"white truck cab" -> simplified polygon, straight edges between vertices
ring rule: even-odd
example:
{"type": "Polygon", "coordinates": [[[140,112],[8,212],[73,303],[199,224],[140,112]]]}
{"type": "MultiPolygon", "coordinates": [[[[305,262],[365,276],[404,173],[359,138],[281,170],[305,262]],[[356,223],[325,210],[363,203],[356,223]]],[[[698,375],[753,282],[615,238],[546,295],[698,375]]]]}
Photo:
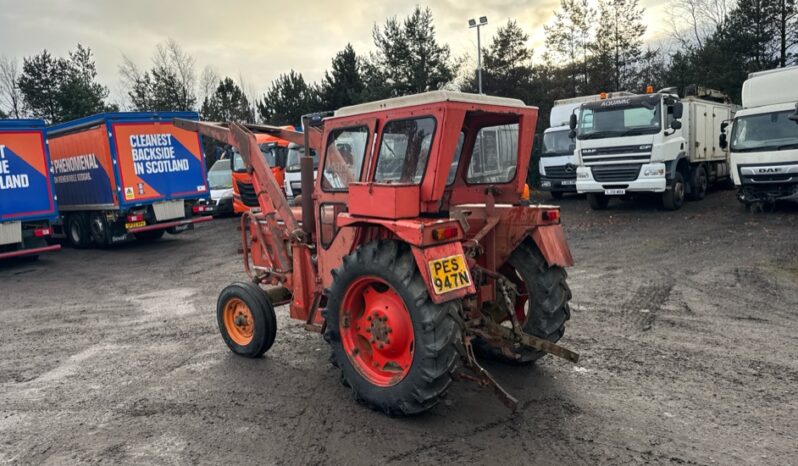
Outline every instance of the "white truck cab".
{"type": "Polygon", "coordinates": [[[681,99],[671,88],[659,92],[603,99],[582,104],[578,117],[572,117],[570,124],[576,134],[577,174],[577,192],[586,193],[592,209],[603,209],[607,207],[612,196],[624,196],[636,193],[654,193],[661,196],[662,206],[669,210],[681,208],[685,197],[695,200],[703,199],[710,184],[729,178],[728,152],[719,147],[716,133],[719,123],[732,117],[734,110],[726,97],[714,91],[694,88],[712,100],[692,96],[681,99]]]}
{"type": "MultiPolygon", "coordinates": [[[[575,142],[570,133],[569,123],[571,115],[578,111],[582,103],[600,100],[601,95],[595,95],[585,96],[556,100],[551,110],[550,117],[550,127],[544,131],[542,152],[539,167],[541,178],[541,190],[549,191],[554,198],[561,198],[564,193],[576,192],[576,158],[574,153],[575,142]]],[[[625,92],[611,93],[612,98],[632,94],[625,92]]]]}
{"type": "Polygon", "coordinates": [[[743,85],[742,94],[743,110],[737,112],[732,123],[724,122],[721,126],[720,145],[729,145],[732,176],[735,184],[738,188],[738,199],[746,205],[760,204],[772,204],[778,200],[788,200],[798,202],[798,83],[798,66],[783,68],[750,74],[743,85]]]}

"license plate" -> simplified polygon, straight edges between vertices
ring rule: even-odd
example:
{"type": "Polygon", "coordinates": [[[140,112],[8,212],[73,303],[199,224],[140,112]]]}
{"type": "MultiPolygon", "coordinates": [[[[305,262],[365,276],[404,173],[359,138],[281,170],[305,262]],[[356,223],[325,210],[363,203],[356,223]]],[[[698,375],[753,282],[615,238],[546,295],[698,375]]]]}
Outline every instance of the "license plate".
{"type": "Polygon", "coordinates": [[[471,279],[464,257],[460,254],[444,258],[428,261],[434,292],[439,295],[467,287],[471,284],[471,279]]]}
{"type": "Polygon", "coordinates": [[[574,185],[576,184],[576,180],[565,180],[561,182],[561,185],[574,185]]]}
{"type": "Polygon", "coordinates": [[[146,226],[146,221],[141,221],[137,222],[125,223],[125,228],[127,229],[138,228],[146,226]]]}
{"type": "Polygon", "coordinates": [[[606,194],[604,195],[625,195],[625,189],[605,189],[604,193],[606,194]]]}

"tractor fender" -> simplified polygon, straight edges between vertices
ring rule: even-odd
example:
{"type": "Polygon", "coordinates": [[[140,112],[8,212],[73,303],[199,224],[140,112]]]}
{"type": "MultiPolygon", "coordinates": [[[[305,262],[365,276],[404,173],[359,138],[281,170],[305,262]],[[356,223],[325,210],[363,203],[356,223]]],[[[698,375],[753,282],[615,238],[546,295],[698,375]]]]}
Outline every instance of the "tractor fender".
{"type": "Polygon", "coordinates": [[[468,265],[467,260],[460,242],[453,242],[427,247],[411,246],[412,251],[418,268],[427,288],[428,293],[433,302],[438,304],[464,297],[467,295],[476,293],[476,289],[468,265]],[[442,259],[452,258],[459,255],[461,257],[465,270],[458,274],[458,281],[466,277],[468,284],[457,289],[442,293],[438,292],[433,282],[432,269],[434,261],[442,259]]]}
{"type": "Polygon", "coordinates": [[[561,224],[540,226],[534,229],[531,234],[532,239],[543,256],[549,266],[569,267],[574,265],[573,258],[565,237],[561,224]]]}

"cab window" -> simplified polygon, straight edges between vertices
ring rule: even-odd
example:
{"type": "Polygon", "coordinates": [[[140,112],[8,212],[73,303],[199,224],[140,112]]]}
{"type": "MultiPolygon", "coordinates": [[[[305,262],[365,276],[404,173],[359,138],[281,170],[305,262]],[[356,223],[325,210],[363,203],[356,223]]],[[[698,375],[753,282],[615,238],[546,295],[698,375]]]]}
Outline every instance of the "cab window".
{"type": "Polygon", "coordinates": [[[467,182],[473,184],[482,184],[505,183],[512,181],[515,177],[517,164],[518,150],[518,123],[493,126],[480,129],[476,137],[467,173],[467,182]]]}
{"type": "Polygon", "coordinates": [[[366,126],[338,129],[331,132],[327,144],[325,161],[322,182],[322,188],[326,191],[346,191],[350,182],[359,180],[367,145],[369,132],[366,126]]]}
{"type": "Polygon", "coordinates": [[[422,180],[427,163],[435,130],[435,119],[430,117],[391,121],[386,124],[383,129],[374,180],[381,183],[419,184],[422,180]]]}

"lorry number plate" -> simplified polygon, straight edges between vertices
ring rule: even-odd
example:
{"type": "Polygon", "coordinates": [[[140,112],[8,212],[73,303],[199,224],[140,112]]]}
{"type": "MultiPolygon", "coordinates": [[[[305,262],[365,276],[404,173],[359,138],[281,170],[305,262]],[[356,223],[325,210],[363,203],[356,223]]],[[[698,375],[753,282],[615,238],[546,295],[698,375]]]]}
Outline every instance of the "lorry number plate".
{"type": "Polygon", "coordinates": [[[625,189],[605,189],[605,195],[624,195],[625,193],[625,189]]]}
{"type": "Polygon", "coordinates": [[[576,180],[563,180],[562,182],[561,180],[561,185],[574,185],[576,184],[576,180]]]}
{"type": "Polygon", "coordinates": [[[439,295],[467,287],[471,284],[471,278],[463,256],[459,254],[445,258],[428,261],[434,292],[439,295]]]}
{"type": "Polygon", "coordinates": [[[134,228],[138,228],[146,226],[146,221],[141,221],[137,222],[125,223],[125,228],[128,229],[134,228]]]}

